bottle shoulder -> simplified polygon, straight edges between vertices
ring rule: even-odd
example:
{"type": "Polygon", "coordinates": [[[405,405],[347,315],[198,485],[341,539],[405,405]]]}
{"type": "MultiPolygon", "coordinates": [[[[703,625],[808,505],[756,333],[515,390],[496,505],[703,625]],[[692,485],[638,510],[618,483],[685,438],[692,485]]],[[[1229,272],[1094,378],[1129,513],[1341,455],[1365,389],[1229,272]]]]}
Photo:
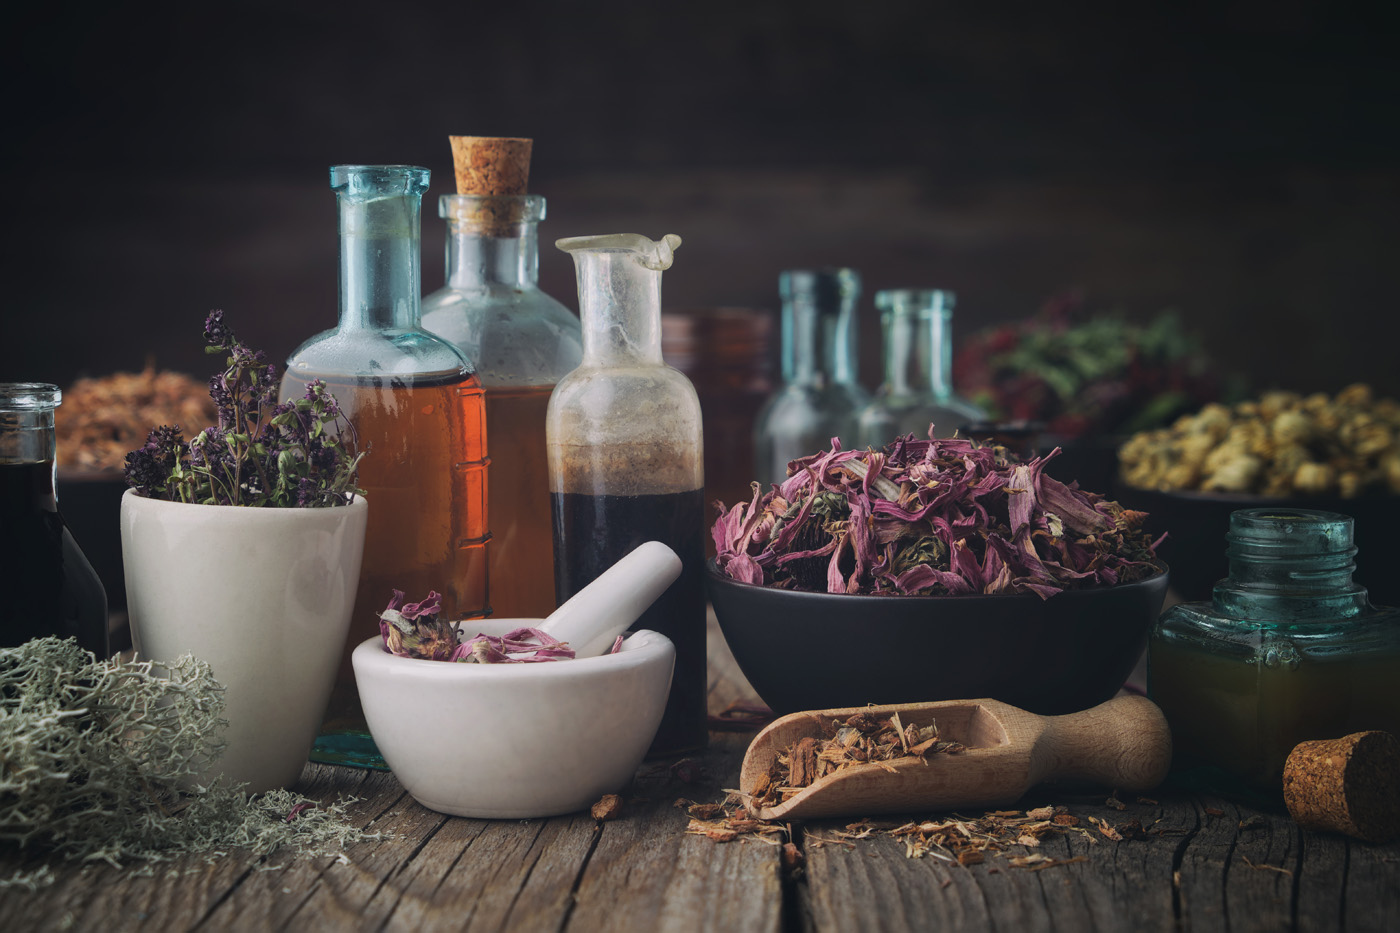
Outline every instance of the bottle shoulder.
{"type": "Polygon", "coordinates": [[[1373,607],[1350,617],[1303,621],[1240,618],[1222,613],[1213,602],[1180,603],[1162,614],[1153,630],[1153,642],[1186,643],[1209,649],[1214,647],[1229,652],[1233,646],[1256,646],[1264,643],[1287,641],[1302,650],[1324,651],[1344,654],[1379,650],[1395,652],[1400,659],[1400,610],[1384,607],[1373,607]]]}
{"type": "Polygon", "coordinates": [[[473,362],[484,385],[553,385],[582,361],[582,333],[579,319],[566,307],[538,289],[484,289],[480,292],[444,288],[423,300],[423,327],[456,345],[473,362]]]}
{"type": "Polygon", "coordinates": [[[418,375],[467,374],[475,370],[471,360],[455,345],[422,329],[399,329],[335,328],[312,337],[295,350],[286,361],[286,377],[299,379],[328,375],[418,375]]]}

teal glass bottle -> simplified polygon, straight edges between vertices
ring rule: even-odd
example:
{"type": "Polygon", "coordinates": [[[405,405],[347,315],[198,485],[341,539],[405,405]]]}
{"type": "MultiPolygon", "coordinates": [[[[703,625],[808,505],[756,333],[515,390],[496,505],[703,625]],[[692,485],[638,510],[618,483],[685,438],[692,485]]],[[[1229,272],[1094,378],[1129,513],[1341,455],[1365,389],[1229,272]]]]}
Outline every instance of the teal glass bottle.
{"type": "Polygon", "coordinates": [[[313,749],[312,760],[383,767],[364,722],[350,664],[350,650],[378,632],[378,616],[397,588],[416,600],[434,589],[442,594],[444,619],[472,618],[487,615],[486,438],[482,389],[469,360],[451,343],[420,327],[420,207],[430,172],[417,166],[334,166],[330,173],[339,211],[340,247],[340,309],[338,326],[306,341],[289,358],[281,388],[283,398],[300,395],[311,380],[324,380],[352,424],[360,450],[367,450],[358,474],[370,506],[359,586],[339,675],[321,735],[313,749]]]}
{"type": "Polygon", "coordinates": [[[957,396],[952,387],[952,315],[955,299],[952,292],[941,290],[902,289],[878,291],[874,303],[880,312],[884,344],[884,381],[859,417],[859,444],[879,449],[901,435],[912,434],[925,439],[932,424],[938,437],[950,437],[966,424],[984,419],[986,414],[974,404],[957,396]]]}
{"type": "Polygon", "coordinates": [[[1354,732],[1376,729],[1400,733],[1400,611],[1371,606],[1365,588],[1354,583],[1353,519],[1336,513],[1276,508],[1240,510],[1232,513],[1228,535],[1229,576],[1216,585],[1212,602],[1180,604],[1164,613],[1149,638],[1148,691],[1166,715],[1174,737],[1174,770],[1186,784],[1273,804],[1281,799],[1283,766],[1290,751],[1301,741],[1337,738],[1354,732]]]}
{"type": "Polygon", "coordinates": [[[789,461],[828,449],[833,436],[847,449],[858,441],[858,417],[870,396],[857,382],[857,304],[861,287],[860,276],[855,270],[840,268],[817,270],[791,270],[780,273],[782,384],[761,409],[755,424],[755,478],[763,484],[781,482],[786,476],[789,461]]]}
{"type": "Polygon", "coordinates": [[[39,383],[0,383],[0,582],[5,596],[0,602],[0,646],[13,647],[37,637],[76,638],[78,645],[104,660],[109,654],[107,604],[104,588],[60,515],[55,492],[55,443],[54,414],[62,395],[57,386],[39,383]]]}
{"type": "Polygon", "coordinates": [[[553,589],[540,585],[540,573],[553,562],[545,429],[545,414],[554,385],[582,360],[581,325],[578,316],[539,288],[537,226],[545,218],[545,198],[533,196],[442,195],[439,214],[447,220],[446,286],[423,298],[423,326],[457,345],[475,365],[484,392],[486,417],[491,434],[491,460],[488,499],[491,551],[489,588],[493,613],[502,617],[535,618],[547,616],[556,606],[553,589]]]}

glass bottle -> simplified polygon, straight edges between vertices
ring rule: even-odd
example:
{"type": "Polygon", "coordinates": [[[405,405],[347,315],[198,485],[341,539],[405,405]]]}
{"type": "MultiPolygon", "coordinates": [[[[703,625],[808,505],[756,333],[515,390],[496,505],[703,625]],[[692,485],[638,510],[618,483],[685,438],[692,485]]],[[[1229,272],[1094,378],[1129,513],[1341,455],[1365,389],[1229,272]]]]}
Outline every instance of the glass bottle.
{"type": "Polygon", "coordinates": [[[880,311],[884,343],[885,379],[872,400],[860,413],[859,444],[879,449],[905,433],[926,439],[932,423],[937,437],[950,437],[966,424],[987,417],[981,409],[952,392],[952,311],[956,300],[952,292],[938,290],[904,289],[878,291],[874,302],[880,311]]]}
{"type": "Polygon", "coordinates": [[[1286,756],[1300,741],[1337,738],[1358,731],[1377,729],[1400,734],[1400,611],[1371,606],[1365,588],[1354,583],[1353,519],[1347,515],[1317,511],[1261,508],[1233,512],[1227,538],[1230,576],[1216,584],[1212,602],[1179,604],[1162,615],[1148,643],[1148,691],[1165,713],[1173,733],[1176,769],[1185,781],[1230,794],[1269,801],[1281,799],[1281,779],[1286,756]]]}
{"type": "Polygon", "coordinates": [[[323,730],[313,750],[313,760],[382,767],[364,722],[350,664],[350,650],[378,631],[378,616],[398,588],[416,600],[431,590],[442,592],[444,618],[480,617],[487,612],[486,443],[482,390],[470,363],[456,346],[420,328],[420,205],[430,172],[415,166],[336,166],[329,171],[338,202],[340,239],[340,307],[338,327],[309,339],[289,358],[281,388],[283,398],[299,396],[311,380],[324,380],[352,424],[360,450],[365,450],[358,478],[370,504],[365,547],[350,631],[323,730]]]}
{"type": "Polygon", "coordinates": [[[635,234],[559,239],[557,247],[572,254],[576,265],[583,333],[583,363],[558,383],[548,404],[547,427],[557,598],[564,601],[644,541],[657,540],[669,545],[682,559],[682,574],[634,625],[661,632],[675,642],[677,657],[667,707],[651,749],[652,755],[677,754],[701,748],[706,744],[706,612],[703,585],[703,447],[701,414],[696,391],[684,375],[663,363],[660,342],[660,274],[669,267],[680,238],[670,234],[657,243],[635,234]]]}
{"type": "Polygon", "coordinates": [[[857,442],[859,413],[870,398],[857,381],[857,329],[856,306],[860,291],[860,275],[852,269],[786,270],[779,275],[780,293],[783,303],[781,322],[781,362],[783,383],[760,411],[755,428],[755,479],[764,484],[783,481],[789,461],[828,449],[832,437],[839,437],[845,449],[857,442]]]}
{"type": "Polygon", "coordinates": [[[581,324],[573,312],[538,288],[537,224],[545,217],[545,198],[531,195],[511,196],[443,195],[439,201],[440,215],[447,220],[446,286],[423,299],[423,327],[456,344],[474,364],[484,391],[486,418],[491,431],[488,507],[491,534],[490,591],[491,611],[498,616],[532,618],[547,616],[556,607],[553,590],[539,582],[553,562],[544,413],[555,383],[580,363],[582,356],[581,324]]]}
{"type": "Polygon", "coordinates": [[[78,644],[101,660],[109,656],[107,605],[104,587],[69,531],[57,507],[55,491],[55,450],[54,411],[61,402],[61,391],[54,385],[35,383],[0,383],[0,582],[5,596],[0,601],[0,646],[14,647],[34,638],[46,636],[75,637],[78,644]]]}

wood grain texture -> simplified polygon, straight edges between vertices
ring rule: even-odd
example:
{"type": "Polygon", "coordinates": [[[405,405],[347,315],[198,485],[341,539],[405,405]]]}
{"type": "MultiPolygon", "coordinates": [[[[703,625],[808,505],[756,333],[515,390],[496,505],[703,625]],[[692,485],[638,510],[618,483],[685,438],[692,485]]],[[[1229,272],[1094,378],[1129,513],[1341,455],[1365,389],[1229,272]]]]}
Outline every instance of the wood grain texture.
{"type": "MultiPolygon", "coordinates": [[[[309,764],[297,789],[320,802],[351,795],[350,819],[387,837],[351,846],[341,859],[257,858],[241,853],[155,865],[149,871],[66,864],[0,847],[0,873],[51,864],[57,880],[37,893],[0,888],[0,931],[351,930],[714,931],[851,930],[1145,931],[1149,933],[1343,930],[1364,933],[1393,929],[1400,914],[1400,843],[1376,846],[1300,829],[1282,813],[1261,813],[1217,798],[1159,791],[1156,804],[1122,792],[1123,811],[1106,805],[1106,790],[1075,792],[1042,784],[1015,805],[1020,809],[1061,803],[1086,822],[1092,816],[1117,825],[1136,818],[1149,834],[1115,843],[1094,832],[1045,838],[1039,851],[1054,858],[1087,858],[1033,872],[994,857],[968,868],[931,858],[907,859],[903,842],[884,836],[845,846],[833,838],[844,822],[813,822],[793,828],[806,863],[796,875],[783,871],[779,848],[752,838],[721,844],[685,832],[689,817],[675,800],[718,801],[737,781],[749,734],[711,733],[711,747],[688,769],[644,762],[619,818],[599,825],[585,813],[545,820],[485,821],[442,816],[417,805],[391,774],[309,764]]],[[[754,698],[721,643],[711,642],[711,711],[754,698]]]]}

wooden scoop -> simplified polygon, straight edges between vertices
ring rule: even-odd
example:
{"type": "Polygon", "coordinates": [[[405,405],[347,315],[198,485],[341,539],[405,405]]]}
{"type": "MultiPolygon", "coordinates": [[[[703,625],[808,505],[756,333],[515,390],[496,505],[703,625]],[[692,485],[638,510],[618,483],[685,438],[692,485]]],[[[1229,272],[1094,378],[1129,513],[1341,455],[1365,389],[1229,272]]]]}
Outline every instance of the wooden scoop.
{"type": "Polygon", "coordinates": [[[758,819],[779,820],[1010,805],[1043,779],[1080,779],[1129,792],[1149,791],[1165,777],[1171,760],[1171,736],[1163,713],[1146,697],[1124,695],[1082,712],[1058,716],[1039,716],[991,699],[875,706],[794,713],[774,721],[753,740],[745,756],[740,777],[740,791],[751,796],[777,758],[804,737],[824,738],[820,720],[844,720],[859,712],[883,719],[897,712],[904,726],[937,724],[940,739],[962,743],[967,750],[854,765],[820,778],[774,807],[749,808],[758,819]]]}

